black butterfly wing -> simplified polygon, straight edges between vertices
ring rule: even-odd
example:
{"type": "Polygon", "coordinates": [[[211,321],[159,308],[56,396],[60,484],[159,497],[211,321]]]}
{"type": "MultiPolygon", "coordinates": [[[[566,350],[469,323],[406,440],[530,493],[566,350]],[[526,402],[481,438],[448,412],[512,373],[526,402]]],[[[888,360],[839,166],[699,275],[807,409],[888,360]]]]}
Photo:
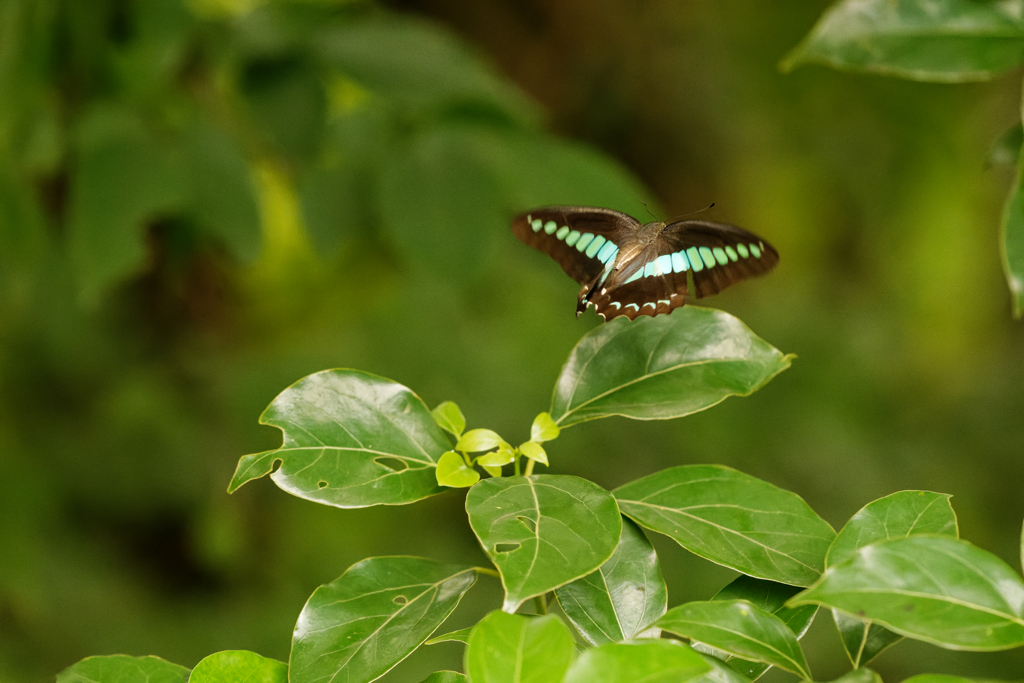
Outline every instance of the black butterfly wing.
{"type": "Polygon", "coordinates": [[[636,232],[641,224],[629,215],[609,209],[593,207],[561,206],[549,206],[522,213],[513,220],[512,231],[521,241],[551,256],[573,280],[584,285],[595,280],[615,258],[621,238],[636,232]]]}
{"type": "Polygon", "coordinates": [[[660,241],[654,241],[620,270],[612,274],[590,299],[599,315],[607,321],[619,316],[627,316],[631,321],[642,315],[652,316],[668,313],[687,302],[688,286],[686,269],[676,272],[672,265],[671,254],[659,253],[660,241]]]}
{"type": "Polygon", "coordinates": [[[699,298],[715,294],[737,282],[767,273],[778,264],[779,256],[775,248],[761,237],[736,226],[698,221],[681,221],[667,225],[659,238],[659,253],[685,253],[694,282],[695,295],[699,298]]]}

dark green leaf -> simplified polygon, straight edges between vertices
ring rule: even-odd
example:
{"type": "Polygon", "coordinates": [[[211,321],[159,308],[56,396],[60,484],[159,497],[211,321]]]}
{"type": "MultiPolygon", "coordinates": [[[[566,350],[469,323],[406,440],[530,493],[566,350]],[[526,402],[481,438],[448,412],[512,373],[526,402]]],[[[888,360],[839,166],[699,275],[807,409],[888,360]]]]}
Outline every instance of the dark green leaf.
{"type": "Polygon", "coordinates": [[[1017,180],[1005,206],[1002,223],[1001,247],[1003,266],[1011,294],[1011,304],[1014,316],[1020,318],[1024,313],[1024,158],[1018,161],[1017,180]]]}
{"type": "Polygon", "coordinates": [[[694,465],[671,468],[626,484],[614,492],[624,514],[647,528],[668,535],[695,554],[752,576],[794,585],[809,585],[822,573],[826,551],[836,534],[800,497],[761,480],[723,466],[694,465]]]}
{"type": "Polygon", "coordinates": [[[624,318],[595,328],[581,339],[572,352],[558,379],[552,402],[551,416],[562,427],[602,417],[617,415],[639,419],[666,419],[684,416],[710,407],[733,395],[749,395],[790,365],[790,358],[757,337],[739,320],[721,311],[688,306],[667,315],[630,321],[624,318]]]}
{"type": "Polygon", "coordinates": [[[651,639],[633,642],[606,644],[596,648],[586,650],[572,666],[564,679],[564,683],[621,683],[629,681],[641,681],[645,683],[677,683],[699,680],[702,675],[710,672],[710,667],[699,655],[686,645],[677,641],[651,639]]]}
{"type": "Polygon", "coordinates": [[[715,648],[746,659],[763,662],[800,675],[807,679],[811,678],[806,661],[793,631],[779,618],[744,600],[729,600],[687,603],[671,609],[655,623],[664,630],[705,643],[715,648]]]}
{"type": "Polygon", "coordinates": [[[903,637],[875,623],[849,615],[839,610],[832,609],[833,618],[850,661],[855,667],[866,664],[890,646],[900,641],[903,637]]]}
{"type": "Polygon", "coordinates": [[[154,656],[134,657],[123,655],[89,657],[82,660],[57,674],[55,683],[185,683],[189,677],[190,670],[154,656]]]}
{"type": "Polygon", "coordinates": [[[460,673],[452,671],[440,671],[432,674],[422,681],[421,683],[467,683],[468,680],[466,676],[460,673]]]}
{"type": "Polygon", "coordinates": [[[473,630],[465,654],[465,669],[471,683],[560,683],[573,659],[575,650],[571,634],[559,618],[552,615],[541,617],[529,617],[495,611],[479,622],[473,630]]]}
{"type": "Polygon", "coordinates": [[[843,0],[827,10],[812,31],[783,61],[782,68],[788,70],[802,63],[815,62],[839,68],[869,71],[923,81],[954,82],[986,80],[1003,71],[1014,68],[1024,60],[1024,21],[1019,0],[1003,3],[966,0],[843,0]]]}
{"type": "Polygon", "coordinates": [[[254,120],[259,130],[283,153],[301,161],[311,161],[321,145],[326,122],[327,104],[325,88],[315,70],[300,60],[284,58],[280,59],[254,61],[246,65],[241,84],[254,120]]]}
{"type": "Polygon", "coordinates": [[[440,492],[435,476],[436,460],[451,447],[421,399],[405,387],[390,380],[355,370],[336,369],[313,374],[297,382],[279,395],[261,415],[260,422],[277,427],[284,432],[284,443],[279,449],[242,457],[228,490],[233,491],[246,482],[270,473],[277,460],[283,464],[271,477],[280,488],[301,498],[341,507],[410,503],[440,492]]]}
{"type": "Polygon", "coordinates": [[[821,603],[881,624],[900,634],[950,648],[974,650],[1000,650],[1024,645],[1024,581],[1000,559],[961,540],[944,537],[910,536],[867,546],[858,550],[852,559],[829,568],[819,581],[790,601],[790,605],[821,603]]]}
{"type": "Polygon", "coordinates": [[[459,488],[469,487],[479,481],[481,475],[474,469],[467,465],[462,455],[453,451],[448,451],[442,455],[437,464],[436,477],[438,485],[459,488]]]}
{"type": "Polygon", "coordinates": [[[306,603],[295,626],[289,667],[291,680],[342,680],[371,681],[381,676],[421,645],[455,608],[477,578],[473,568],[447,566],[427,559],[408,557],[378,557],[365,560],[352,566],[338,579],[317,589],[306,603]]]}
{"type": "Polygon", "coordinates": [[[470,523],[483,548],[499,570],[505,590],[504,610],[510,613],[516,611],[523,601],[561,586],[594,571],[612,556],[619,540],[622,521],[613,496],[594,483],[578,477],[562,475],[532,475],[483,480],[470,489],[466,502],[470,523]]]}
{"type": "Polygon", "coordinates": [[[250,651],[225,651],[208,656],[197,664],[188,679],[189,683],[235,683],[241,681],[248,683],[288,683],[288,667],[285,663],[264,657],[250,651]]]}
{"type": "Polygon", "coordinates": [[[452,434],[457,438],[460,438],[466,426],[466,421],[464,416],[458,406],[453,401],[447,401],[440,404],[430,412],[439,426],[446,431],[452,434]]]}
{"type": "Polygon", "coordinates": [[[656,553],[650,542],[636,525],[627,519],[623,521],[621,537],[612,557],[594,572],[555,590],[555,595],[562,610],[588,642],[598,645],[641,637],[659,638],[660,629],[649,627],[667,610],[667,591],[656,553]]]}
{"type": "Polygon", "coordinates": [[[465,644],[469,642],[469,638],[471,634],[473,627],[467,627],[438,636],[426,641],[426,644],[430,645],[445,642],[461,642],[465,644]]]}

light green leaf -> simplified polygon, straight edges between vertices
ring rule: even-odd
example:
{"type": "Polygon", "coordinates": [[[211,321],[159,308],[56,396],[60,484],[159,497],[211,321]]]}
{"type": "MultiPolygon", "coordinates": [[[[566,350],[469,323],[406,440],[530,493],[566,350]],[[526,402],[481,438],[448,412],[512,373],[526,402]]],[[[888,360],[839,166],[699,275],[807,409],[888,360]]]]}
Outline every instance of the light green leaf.
{"type": "Polygon", "coordinates": [[[1020,0],[1005,2],[978,2],[967,0],[842,0],[827,10],[808,36],[782,61],[781,68],[786,71],[804,63],[821,63],[837,68],[868,71],[922,81],[955,82],[986,80],[1001,72],[1014,68],[1024,60],[1024,22],[1020,0]]]}
{"type": "Polygon", "coordinates": [[[670,640],[647,639],[640,641],[617,643],[609,643],[596,648],[586,650],[572,666],[564,679],[564,683],[621,683],[629,681],[641,681],[645,683],[679,683],[698,680],[712,669],[701,656],[682,642],[670,640]]]}
{"type": "Polygon", "coordinates": [[[432,674],[422,681],[421,683],[467,683],[468,679],[466,676],[460,673],[452,671],[440,671],[432,674]]]}
{"type": "Polygon", "coordinates": [[[1024,157],[1018,160],[1017,178],[1013,189],[1004,208],[1002,224],[1001,251],[1004,271],[1010,291],[1013,315],[1019,319],[1024,313],[1024,157]]]}
{"type": "MultiPolygon", "coordinates": [[[[883,683],[881,677],[875,672],[869,669],[863,668],[857,668],[834,680],[830,683],[883,683]]],[[[903,682],[907,683],[907,680],[913,680],[909,678],[903,682]]]]}
{"type": "Polygon", "coordinates": [[[904,680],[902,683],[982,683],[976,679],[963,678],[958,676],[938,674],[920,674],[904,680]]]}
{"type": "Polygon", "coordinates": [[[189,677],[189,669],[154,656],[134,657],[122,655],[88,657],[58,673],[56,677],[56,683],[185,683],[189,677]]]}
{"type": "Polygon", "coordinates": [[[453,451],[448,451],[442,455],[438,462],[436,473],[437,483],[442,486],[461,488],[472,486],[480,479],[479,472],[467,465],[462,455],[453,451]]]}
{"type": "MultiPolygon", "coordinates": [[[[699,683],[750,683],[750,679],[746,678],[719,659],[713,656],[701,653],[702,659],[710,666],[711,670],[698,679],[699,683]]],[[[695,651],[700,652],[700,649],[694,648],[695,651]]],[[[733,661],[743,661],[734,659],[733,661]]]]}
{"type": "Polygon", "coordinates": [[[474,429],[467,432],[460,437],[456,446],[457,450],[468,453],[487,451],[497,448],[506,442],[495,432],[489,429],[474,429]]]}
{"type": "Polygon", "coordinates": [[[575,649],[571,634],[561,620],[554,616],[530,617],[494,611],[479,622],[473,630],[465,654],[465,669],[471,683],[560,683],[573,660],[575,649]]]}
{"type": "Polygon", "coordinates": [[[495,451],[487,453],[478,457],[475,462],[485,467],[500,467],[514,461],[515,455],[510,446],[503,444],[495,451]]]}
{"type": "Polygon", "coordinates": [[[708,465],[691,465],[667,469],[624,485],[614,492],[623,513],[643,526],[671,537],[693,553],[751,576],[794,585],[808,585],[819,577],[824,567],[825,554],[836,533],[799,496],[727,467],[708,465]]]}
{"type": "Polygon", "coordinates": [[[538,414],[533,423],[531,429],[531,441],[540,443],[553,440],[558,437],[560,433],[560,429],[551,417],[546,411],[538,414]]]}
{"type": "Polygon", "coordinates": [[[632,321],[622,318],[597,327],[583,337],[573,350],[557,381],[552,402],[551,416],[562,428],[589,420],[616,415],[638,419],[668,419],[684,416],[710,407],[733,395],[749,395],[790,365],[790,358],[757,337],[739,320],[721,311],[688,306],[666,315],[632,321]]]}
{"type": "Polygon", "coordinates": [[[280,488],[301,498],[339,507],[360,507],[379,504],[401,504],[413,502],[441,492],[435,476],[436,461],[451,447],[421,399],[404,386],[390,380],[356,370],[338,369],[316,373],[300,380],[279,395],[260,417],[260,423],[278,427],[284,434],[284,443],[279,449],[241,457],[228,491],[232,492],[245,483],[270,473],[278,460],[283,464],[270,476],[280,488]]]}
{"type": "Polygon", "coordinates": [[[790,601],[790,606],[819,603],[875,621],[900,634],[949,648],[981,651],[1005,649],[1024,645],[1024,581],[1000,559],[961,540],[944,537],[910,536],[863,547],[849,560],[829,568],[819,581],[790,601]]]}
{"type": "Polygon", "coordinates": [[[468,643],[473,627],[467,627],[438,636],[425,641],[425,644],[430,645],[446,642],[460,642],[466,644],[468,643]]]}
{"type": "Polygon", "coordinates": [[[483,480],[470,489],[465,502],[470,524],[485,551],[497,567],[505,590],[504,611],[512,613],[527,599],[547,592],[592,572],[611,557],[619,540],[622,521],[613,496],[596,484],[578,477],[562,475],[532,475],[483,480]]]}
{"type": "Polygon", "coordinates": [[[264,657],[250,651],[224,651],[206,657],[196,665],[188,679],[189,683],[235,683],[241,681],[248,683],[288,683],[288,667],[285,663],[264,657]]]}
{"type": "Polygon", "coordinates": [[[599,645],[641,637],[658,638],[661,630],[650,626],[667,610],[667,589],[654,548],[634,522],[623,519],[621,537],[612,557],[597,570],[582,578],[555,589],[555,595],[563,611],[585,639],[592,644],[599,645]]]}
{"type": "Polygon", "coordinates": [[[427,559],[411,557],[378,557],[364,560],[352,566],[339,578],[318,588],[307,601],[295,626],[289,667],[291,680],[354,680],[371,681],[381,676],[421,645],[449,615],[476,580],[476,571],[471,568],[448,566],[427,559]]]}
{"type": "Polygon", "coordinates": [[[461,437],[466,425],[465,417],[459,407],[453,401],[445,401],[433,409],[431,413],[438,425],[446,431],[452,434],[457,438],[461,437]]]}
{"type": "Polygon", "coordinates": [[[671,609],[655,623],[663,629],[681,636],[693,639],[742,658],[766,663],[797,674],[807,679],[811,678],[806,661],[793,631],[779,618],[744,600],[728,600],[687,603],[671,609]]]}
{"type": "Polygon", "coordinates": [[[546,466],[549,464],[545,450],[540,444],[534,441],[527,441],[519,446],[519,450],[526,458],[540,463],[546,466]]]}

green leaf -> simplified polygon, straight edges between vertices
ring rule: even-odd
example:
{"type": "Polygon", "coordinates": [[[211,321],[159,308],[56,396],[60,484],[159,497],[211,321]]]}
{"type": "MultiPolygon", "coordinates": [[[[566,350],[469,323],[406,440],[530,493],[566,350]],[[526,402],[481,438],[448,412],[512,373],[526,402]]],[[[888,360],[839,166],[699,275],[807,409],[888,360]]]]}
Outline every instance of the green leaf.
{"type": "Polygon", "coordinates": [[[547,466],[549,463],[545,450],[540,444],[534,441],[527,441],[520,445],[518,449],[527,459],[535,461],[547,466]]]}
{"type": "Polygon", "coordinates": [[[479,472],[467,465],[462,455],[453,451],[448,451],[442,455],[438,462],[436,476],[438,485],[459,488],[470,487],[480,479],[479,472]]]}
{"type": "Polygon", "coordinates": [[[1005,3],[956,0],[843,0],[827,10],[808,36],[782,61],[781,68],[786,71],[804,63],[821,63],[837,68],[868,71],[922,81],[953,82],[987,80],[999,73],[1014,68],[1024,60],[1024,23],[1019,0],[1005,3]]]}
{"type": "Polygon", "coordinates": [[[474,429],[467,432],[460,437],[456,446],[457,450],[468,453],[487,451],[497,448],[506,442],[495,432],[489,429],[474,429]]]}
{"type": "Polygon", "coordinates": [[[623,521],[620,539],[612,557],[597,570],[582,578],[555,589],[555,595],[562,610],[584,638],[594,646],[641,637],[660,637],[660,629],[649,627],[667,610],[667,589],[654,548],[638,527],[628,519],[623,521]]]}
{"type": "Polygon", "coordinates": [[[241,91],[245,95],[251,117],[258,130],[284,154],[301,161],[309,161],[314,158],[324,136],[327,113],[327,98],[324,85],[316,69],[298,59],[255,60],[248,65],[241,80],[241,91]]]}
{"type": "Polygon", "coordinates": [[[435,476],[436,461],[451,447],[421,399],[404,386],[390,380],[355,370],[337,369],[316,373],[300,380],[280,394],[260,417],[260,423],[278,427],[284,434],[284,444],[278,449],[242,457],[227,491],[232,492],[245,483],[270,473],[278,460],[283,464],[270,476],[280,488],[298,497],[339,507],[360,507],[379,504],[399,504],[410,503],[441,492],[435,476]]]}
{"type": "Polygon", "coordinates": [[[484,454],[478,457],[475,462],[486,468],[500,467],[515,461],[515,456],[514,452],[508,444],[503,444],[498,447],[498,450],[484,454]]]}
{"type": "MultiPolygon", "coordinates": [[[[881,677],[875,672],[869,669],[863,668],[857,668],[834,680],[830,683],[883,683],[881,677]]],[[[905,679],[903,683],[907,683],[910,679],[905,679]]]]}
{"type": "Polygon", "coordinates": [[[543,412],[538,414],[533,423],[531,429],[531,441],[540,443],[556,439],[560,433],[560,429],[555,423],[547,412],[543,412]]]}
{"type": "Polygon", "coordinates": [[[466,425],[465,417],[459,407],[453,401],[445,401],[434,408],[431,412],[434,419],[441,428],[454,435],[457,439],[461,437],[466,425]]]}
{"type": "Polygon", "coordinates": [[[189,677],[190,670],[154,656],[134,657],[122,655],[88,657],[58,673],[56,677],[56,683],[185,683],[189,677]]]}
{"type": "Polygon", "coordinates": [[[682,642],[670,640],[646,639],[638,642],[609,643],[596,648],[586,650],[572,666],[564,679],[564,683],[620,683],[628,681],[642,681],[646,683],[672,683],[697,680],[712,669],[699,654],[682,642]]]}
{"type": "Polygon", "coordinates": [[[957,676],[938,674],[920,674],[904,680],[902,683],[981,683],[976,679],[968,679],[957,676]]]}
{"type": "Polygon", "coordinates": [[[470,524],[486,553],[498,568],[505,589],[504,612],[515,612],[523,601],[563,585],[594,571],[612,556],[620,537],[622,521],[613,496],[594,483],[578,477],[562,475],[532,475],[483,480],[470,489],[465,502],[470,524]]]}
{"type": "MultiPolygon", "coordinates": [[[[712,670],[697,680],[701,683],[750,683],[750,679],[746,678],[719,659],[713,656],[701,653],[702,658],[712,670]]],[[[700,652],[696,647],[694,650],[700,652]]],[[[736,661],[745,661],[743,660],[733,660],[736,661]]]]}
{"type": "Polygon", "coordinates": [[[859,549],[872,543],[915,535],[936,535],[958,538],[957,518],[949,502],[951,495],[922,491],[902,491],[884,497],[868,504],[852,517],[836,537],[826,557],[826,566],[837,564],[852,558],[859,549]]]}
{"type": "Polygon", "coordinates": [[[820,603],[879,623],[900,634],[949,648],[984,651],[1006,649],[1024,645],[1024,581],[1000,559],[961,540],[944,537],[909,536],[867,546],[858,550],[851,560],[830,567],[819,581],[790,601],[790,605],[820,603]]]}
{"type": "Polygon", "coordinates": [[[446,642],[460,642],[466,644],[468,643],[473,627],[467,627],[438,636],[426,641],[425,644],[430,645],[446,642]]]}
{"type": "Polygon", "coordinates": [[[666,631],[702,642],[729,653],[747,659],[766,663],[797,674],[807,679],[811,678],[806,661],[793,631],[779,618],[744,600],[690,602],[671,609],[655,623],[666,631]]]}
{"type": "Polygon", "coordinates": [[[589,420],[616,415],[638,419],[666,419],[684,416],[710,407],[733,395],[749,395],[790,365],[790,358],[757,337],[739,320],[721,311],[688,306],[667,315],[630,321],[624,318],[596,327],[581,339],[572,352],[557,381],[552,402],[551,416],[562,428],[589,420]]]}
{"type": "Polygon", "coordinates": [[[624,485],[614,492],[622,512],[643,526],[671,537],[694,554],[752,576],[794,585],[808,585],[819,577],[824,567],[825,554],[836,533],[799,496],[727,467],[710,465],[691,465],[670,468],[624,485]]]}
{"type": "Polygon", "coordinates": [[[994,144],[990,150],[986,162],[991,166],[1000,165],[1017,166],[1021,148],[1024,143],[1024,125],[1018,122],[1005,131],[994,144]]]}
{"type": "Polygon", "coordinates": [[[460,673],[452,671],[440,671],[432,674],[422,681],[421,683],[467,683],[468,679],[466,676],[460,673]]]}
{"type": "Polygon", "coordinates": [[[1024,158],[1018,160],[1017,178],[1013,189],[1004,208],[1002,224],[1001,252],[1004,271],[1010,291],[1013,315],[1019,319],[1024,313],[1024,158]]]}
{"type": "MultiPolygon", "coordinates": [[[[932,534],[956,538],[958,534],[956,516],[949,503],[950,495],[921,491],[905,491],[895,493],[870,503],[852,517],[836,537],[826,558],[826,567],[852,558],[858,549],[872,543],[913,535],[932,534]]],[[[876,624],[833,610],[833,616],[851,663],[856,667],[867,663],[902,637],[876,624]]]]}
{"type": "Polygon", "coordinates": [[[289,667],[291,680],[354,680],[371,681],[381,676],[421,645],[449,615],[476,580],[476,572],[471,568],[444,565],[427,559],[411,557],[378,557],[364,560],[352,566],[339,578],[318,588],[307,601],[295,626],[289,667]]]}
{"type": "Polygon", "coordinates": [[[264,657],[250,651],[224,651],[206,657],[197,664],[188,679],[189,683],[234,683],[241,680],[247,683],[288,683],[288,667],[285,663],[264,657]]]}
{"type": "Polygon", "coordinates": [[[473,630],[465,654],[465,667],[470,683],[560,683],[574,658],[575,649],[572,637],[565,625],[556,616],[530,617],[494,611],[480,621],[473,630]]]}

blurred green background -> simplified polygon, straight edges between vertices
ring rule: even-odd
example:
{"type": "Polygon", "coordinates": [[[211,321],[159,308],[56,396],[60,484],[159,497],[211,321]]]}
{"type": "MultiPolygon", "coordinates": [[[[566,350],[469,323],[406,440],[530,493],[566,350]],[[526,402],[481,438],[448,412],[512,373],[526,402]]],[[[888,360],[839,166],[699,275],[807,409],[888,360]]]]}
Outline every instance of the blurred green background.
{"type": "MultiPolygon", "coordinates": [[[[408,385],[430,405],[455,399],[474,427],[491,426],[513,442],[525,439],[534,414],[547,408],[554,379],[574,342],[599,319],[573,316],[576,287],[551,260],[517,242],[507,228],[513,213],[544,203],[593,203],[662,219],[715,205],[706,218],[740,224],[772,240],[783,258],[777,272],[704,302],[735,314],[780,350],[799,355],[792,368],[754,395],[666,424],[609,419],[569,429],[549,450],[553,472],[584,475],[609,488],[676,463],[724,463],[797,492],[837,529],[865,503],[900,489],[926,489],[953,494],[962,536],[1018,567],[1024,500],[1024,327],[1012,321],[998,253],[998,223],[1013,170],[984,163],[991,144],[1019,118],[1019,75],[973,85],[929,85],[806,67],[782,76],[776,62],[808,32],[827,2],[772,3],[731,0],[407,0],[392,2],[213,0],[2,0],[0,15],[0,681],[40,681],[92,654],[154,654],[187,666],[220,649],[248,649],[286,661],[295,619],[309,593],[367,555],[412,554],[456,562],[483,562],[456,490],[409,507],[336,510],[291,498],[264,480],[224,493],[239,456],[279,445],[280,433],[256,422],[275,394],[306,374],[335,366],[368,370],[408,385]]],[[[903,642],[872,665],[893,680],[923,671],[1019,678],[1024,652],[970,654],[903,642]]],[[[732,576],[658,539],[673,604],[709,597],[732,576]]],[[[829,680],[848,668],[839,642],[822,613],[808,640],[816,679],[829,680]]],[[[414,682],[439,667],[459,668],[462,647],[445,643],[416,654],[385,679],[414,682]]],[[[454,618],[456,628],[501,603],[498,582],[483,579],[454,618]]]]}

